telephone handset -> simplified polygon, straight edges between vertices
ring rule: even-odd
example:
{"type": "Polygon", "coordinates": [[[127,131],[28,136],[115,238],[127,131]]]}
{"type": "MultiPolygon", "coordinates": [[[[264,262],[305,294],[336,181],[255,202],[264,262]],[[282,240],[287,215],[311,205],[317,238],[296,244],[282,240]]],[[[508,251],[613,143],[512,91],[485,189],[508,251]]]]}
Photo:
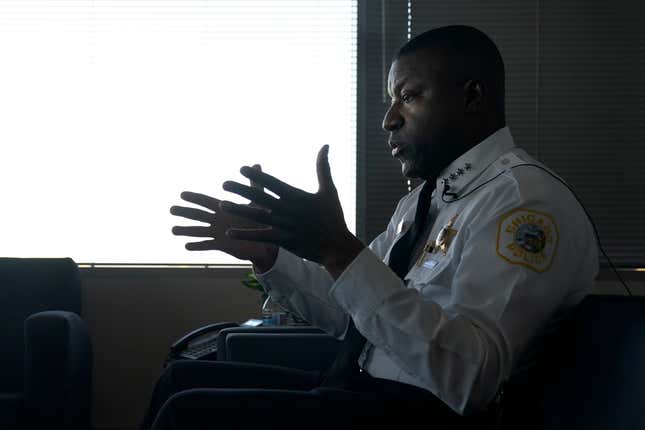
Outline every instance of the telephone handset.
{"type": "Polygon", "coordinates": [[[202,360],[217,360],[217,339],[220,331],[227,328],[236,327],[254,327],[263,325],[264,321],[260,319],[250,319],[241,324],[230,322],[222,322],[209,324],[194,330],[186,334],[172,344],[166,360],[166,365],[171,361],[179,359],[202,360]]]}
{"type": "Polygon", "coordinates": [[[171,345],[168,361],[175,359],[206,359],[216,359],[217,351],[217,336],[222,329],[239,326],[239,324],[231,322],[220,322],[206,325],[190,332],[180,338],[171,345]]]}

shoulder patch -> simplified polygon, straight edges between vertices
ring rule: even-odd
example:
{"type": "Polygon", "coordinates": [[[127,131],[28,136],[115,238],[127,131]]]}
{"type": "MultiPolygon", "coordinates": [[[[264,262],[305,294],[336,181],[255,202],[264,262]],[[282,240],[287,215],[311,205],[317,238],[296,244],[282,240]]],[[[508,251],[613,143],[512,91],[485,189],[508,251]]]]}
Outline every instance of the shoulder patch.
{"type": "Polygon", "coordinates": [[[559,236],[556,223],[549,214],[532,210],[519,208],[503,215],[498,225],[496,253],[503,259],[510,263],[527,267],[539,273],[543,273],[551,266],[556,250],[559,236]]]}

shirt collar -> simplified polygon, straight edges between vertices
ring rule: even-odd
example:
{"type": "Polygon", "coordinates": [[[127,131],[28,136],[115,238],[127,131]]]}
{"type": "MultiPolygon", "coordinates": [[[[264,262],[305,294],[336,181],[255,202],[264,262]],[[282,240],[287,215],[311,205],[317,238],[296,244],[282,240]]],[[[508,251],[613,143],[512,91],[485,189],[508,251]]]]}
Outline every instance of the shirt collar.
{"type": "Polygon", "coordinates": [[[481,173],[504,153],[515,146],[513,138],[508,127],[503,127],[492,134],[455,160],[449,166],[445,168],[437,178],[436,190],[443,194],[445,185],[448,184],[450,193],[455,193],[464,188],[478,177],[481,173]]]}

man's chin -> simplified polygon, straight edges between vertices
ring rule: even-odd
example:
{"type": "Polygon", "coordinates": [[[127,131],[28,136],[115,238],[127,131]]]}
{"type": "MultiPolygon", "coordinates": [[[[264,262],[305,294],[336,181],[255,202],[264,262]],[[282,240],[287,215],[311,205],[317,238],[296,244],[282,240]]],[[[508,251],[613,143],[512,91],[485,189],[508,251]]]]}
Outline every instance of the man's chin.
{"type": "Polygon", "coordinates": [[[401,170],[404,177],[408,179],[415,179],[420,178],[420,174],[419,170],[414,167],[416,166],[411,166],[404,162],[402,162],[401,165],[401,170]]]}
{"type": "Polygon", "coordinates": [[[401,168],[403,176],[407,179],[415,179],[426,180],[430,178],[434,178],[434,175],[427,170],[423,170],[417,165],[411,165],[407,163],[402,162],[401,168]]]}

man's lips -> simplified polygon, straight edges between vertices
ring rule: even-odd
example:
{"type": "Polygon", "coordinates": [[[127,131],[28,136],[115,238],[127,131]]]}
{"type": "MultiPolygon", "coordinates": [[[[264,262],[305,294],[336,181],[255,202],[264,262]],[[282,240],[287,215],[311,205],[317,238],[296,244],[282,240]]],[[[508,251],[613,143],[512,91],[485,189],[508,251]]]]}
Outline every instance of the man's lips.
{"type": "Polygon", "coordinates": [[[389,141],[388,143],[390,147],[391,148],[392,148],[391,152],[392,156],[396,158],[397,157],[403,152],[406,146],[407,145],[403,142],[399,141],[389,141]]]}

